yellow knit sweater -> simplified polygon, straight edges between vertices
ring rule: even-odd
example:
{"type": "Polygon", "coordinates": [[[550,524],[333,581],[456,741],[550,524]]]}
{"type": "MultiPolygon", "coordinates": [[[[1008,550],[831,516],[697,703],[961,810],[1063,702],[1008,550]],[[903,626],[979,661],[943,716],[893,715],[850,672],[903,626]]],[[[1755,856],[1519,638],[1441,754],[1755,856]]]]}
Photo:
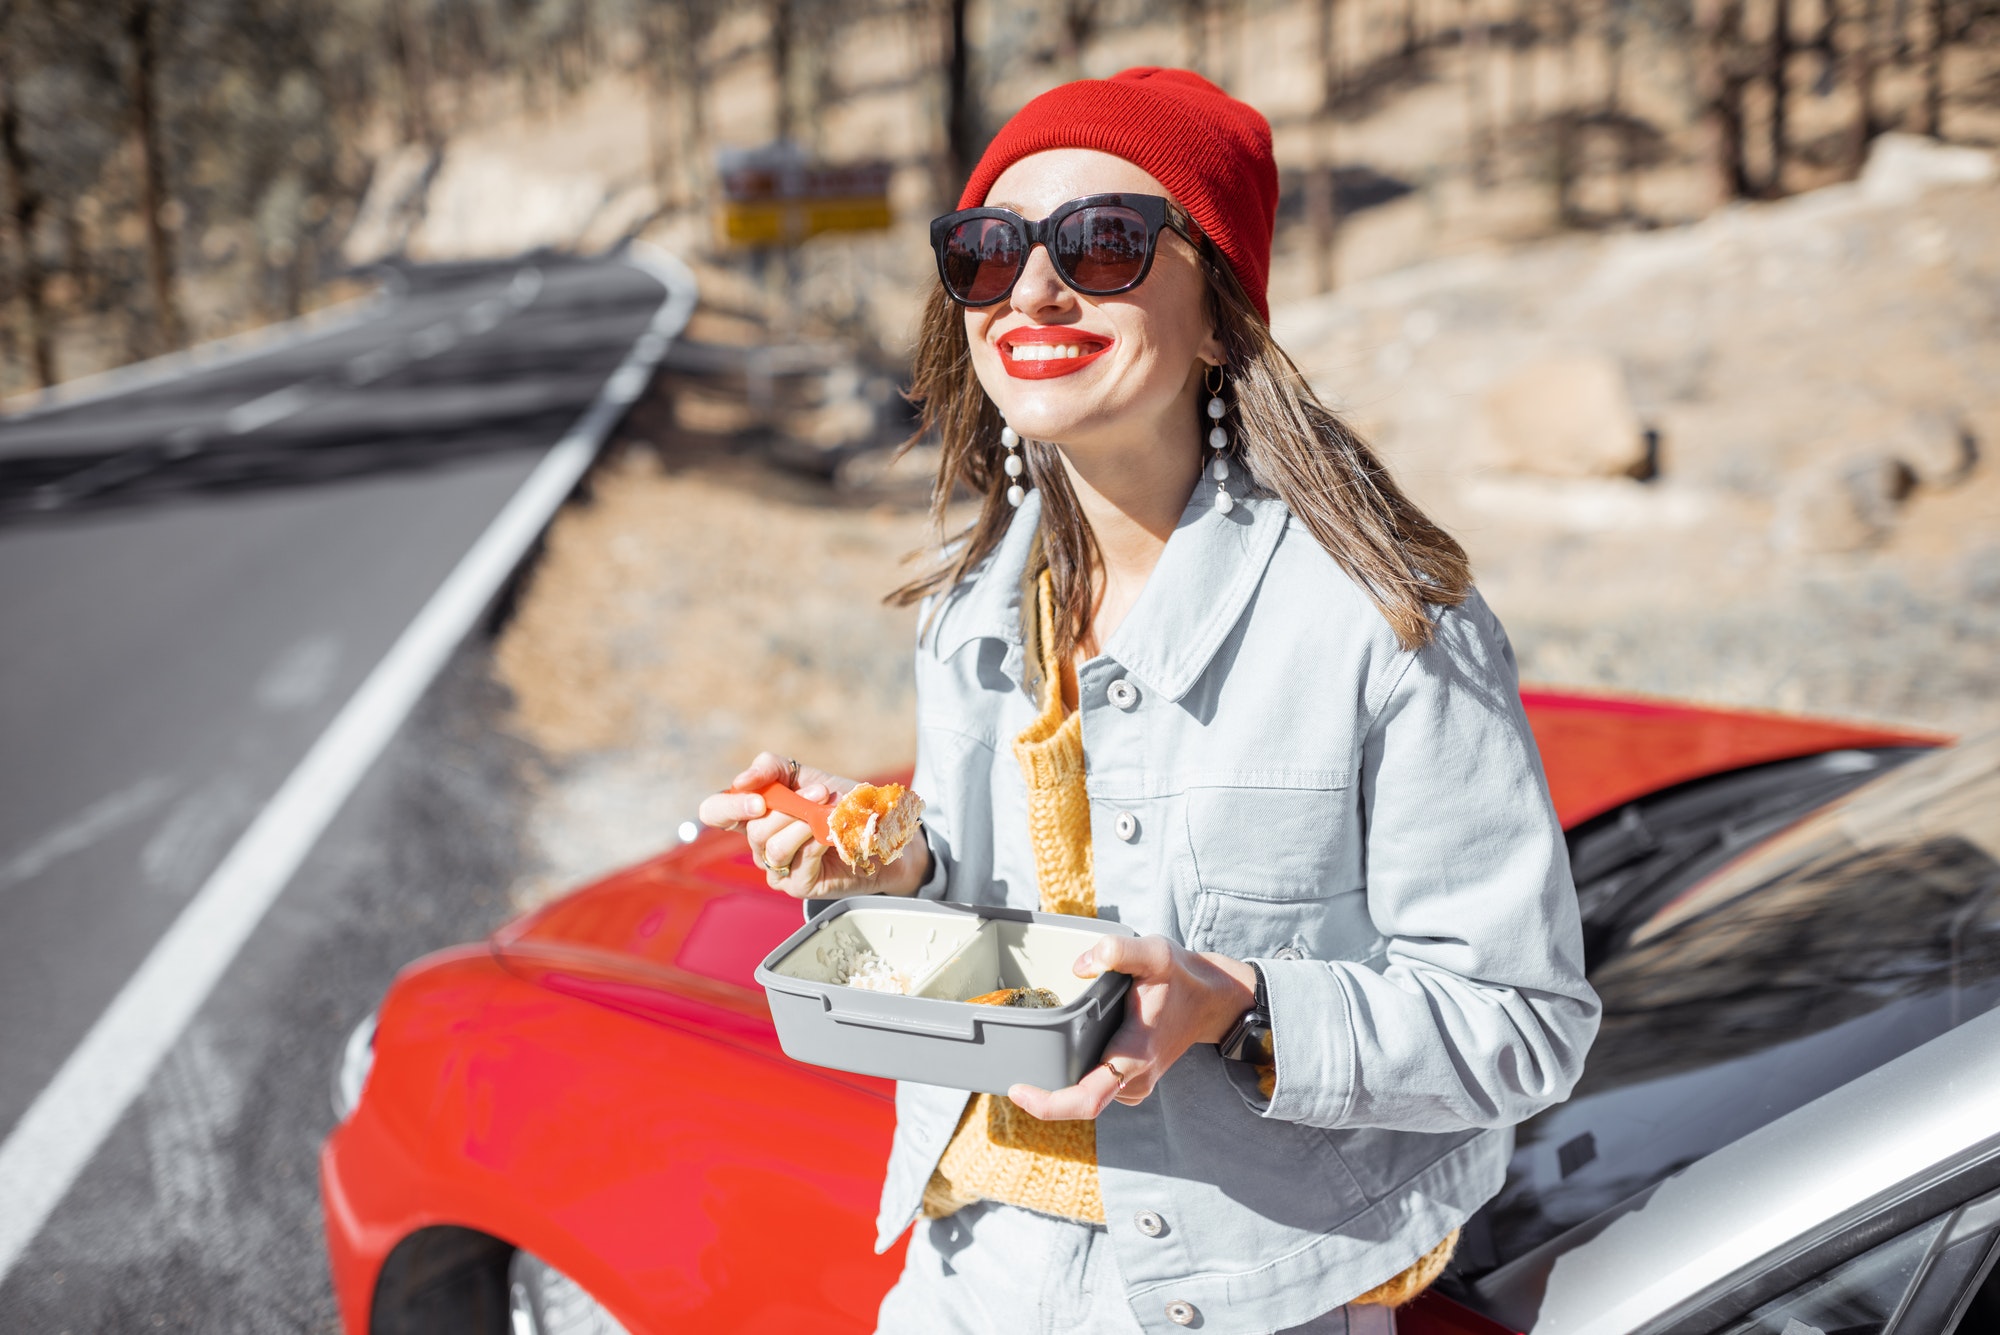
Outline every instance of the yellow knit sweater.
{"type": "MultiPolygon", "coordinates": [[[[1105,1212],[1098,1178],[1094,1121],[1044,1121],[1024,1112],[1007,1097],[973,1094],[924,1192],[923,1215],[942,1218],[975,1201],[991,1200],[1091,1223],[1104,1223],[1105,1212]]],[[[1065,710],[1054,626],[1050,576],[1044,568],[1036,584],[1036,649],[1042,677],[1040,713],[1012,744],[1026,783],[1029,826],[1043,912],[1096,916],[1090,821],[1080,715],[1065,710]]],[[[1406,1271],[1353,1301],[1398,1306],[1414,1298],[1443,1270],[1459,1237],[1456,1230],[1406,1271]]],[[[1266,1097],[1271,1095],[1276,1071],[1259,1067],[1260,1084],[1266,1097]]]]}
{"type": "MultiPolygon", "coordinates": [[[[1042,1121],[1003,1097],[977,1093],[971,1099],[925,1190],[923,1210],[927,1217],[943,1217],[976,1200],[994,1200],[1068,1218],[1101,1224],[1105,1218],[1097,1171],[1094,1121],[1042,1121]]],[[[1043,681],[1040,714],[1012,745],[1026,782],[1029,827],[1044,912],[1095,917],[1095,896],[1080,714],[1065,713],[1053,629],[1050,581],[1045,570],[1037,586],[1038,649],[1043,681]]]]}

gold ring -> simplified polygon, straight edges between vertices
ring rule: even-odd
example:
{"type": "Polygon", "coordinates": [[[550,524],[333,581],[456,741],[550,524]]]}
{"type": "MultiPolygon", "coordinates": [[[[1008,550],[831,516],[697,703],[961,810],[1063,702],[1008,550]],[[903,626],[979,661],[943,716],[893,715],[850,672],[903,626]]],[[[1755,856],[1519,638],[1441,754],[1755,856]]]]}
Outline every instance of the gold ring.
{"type": "Polygon", "coordinates": [[[1118,1082],[1117,1087],[1120,1092],[1130,1077],[1120,1072],[1111,1058],[1105,1058],[1101,1064],[1102,1068],[1110,1071],[1118,1082]]]}

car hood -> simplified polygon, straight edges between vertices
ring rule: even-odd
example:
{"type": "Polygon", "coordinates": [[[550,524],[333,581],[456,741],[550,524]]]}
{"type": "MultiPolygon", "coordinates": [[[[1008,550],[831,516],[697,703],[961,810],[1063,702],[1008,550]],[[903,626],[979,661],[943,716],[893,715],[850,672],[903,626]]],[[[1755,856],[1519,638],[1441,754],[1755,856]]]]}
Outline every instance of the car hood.
{"type": "Polygon", "coordinates": [[[1728,770],[1839,749],[1941,745],[1952,739],[1942,734],[1742,709],[1730,709],[1642,697],[1533,687],[1522,690],[1522,699],[1539,747],[1556,811],[1566,829],[1647,793],[1728,770]]]}
{"type": "Polygon", "coordinates": [[[752,972],[766,954],[802,923],[799,901],[764,887],[739,838],[718,832],[585,886],[506,925],[490,939],[493,951],[505,966],[555,990],[574,991],[584,982],[692,996],[735,1014],[763,1019],[769,1014],[752,972]]]}

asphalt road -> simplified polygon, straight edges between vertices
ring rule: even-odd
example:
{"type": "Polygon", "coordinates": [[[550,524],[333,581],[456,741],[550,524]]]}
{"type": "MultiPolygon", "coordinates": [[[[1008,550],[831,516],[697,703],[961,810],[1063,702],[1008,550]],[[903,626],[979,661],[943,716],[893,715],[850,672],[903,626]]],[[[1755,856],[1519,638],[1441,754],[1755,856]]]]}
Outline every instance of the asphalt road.
{"type": "MultiPolygon", "coordinates": [[[[0,427],[0,1137],[11,1129],[291,769],[552,444],[581,416],[661,305],[661,284],[627,265],[540,259],[510,264],[411,269],[357,322],[236,363],[0,427]]],[[[466,646],[259,927],[202,1010],[0,1288],[0,1330],[331,1330],[313,1177],[316,1143],[328,1128],[327,1079],[341,1039],[407,958],[485,930],[502,911],[513,851],[514,773],[477,642],[466,646]]]]}

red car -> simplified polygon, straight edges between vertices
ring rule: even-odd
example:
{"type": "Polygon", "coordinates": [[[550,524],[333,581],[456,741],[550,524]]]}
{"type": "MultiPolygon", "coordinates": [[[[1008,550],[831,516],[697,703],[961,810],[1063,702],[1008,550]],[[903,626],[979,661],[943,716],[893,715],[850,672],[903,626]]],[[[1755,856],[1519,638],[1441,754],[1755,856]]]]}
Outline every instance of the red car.
{"type": "MultiPolygon", "coordinates": [[[[578,891],[501,929],[490,941],[435,954],[406,968],[349,1043],[335,1082],[339,1122],[322,1151],[322,1193],[333,1281],[349,1335],[397,1332],[868,1332],[902,1257],[872,1252],[873,1221],[894,1118],[890,1083],[800,1064],[781,1054],[752,968],[801,921],[799,903],[765,888],[739,837],[711,834],[578,891]]],[[[1874,757],[1792,785],[1816,806],[1835,790],[1944,739],[1872,727],[1625,698],[1530,690],[1524,694],[1560,816],[1571,831],[1600,828],[1650,795],[1833,753],[1874,757]]],[[[1505,1329],[1436,1291],[1400,1314],[1404,1335],[1505,1329]]]]}

